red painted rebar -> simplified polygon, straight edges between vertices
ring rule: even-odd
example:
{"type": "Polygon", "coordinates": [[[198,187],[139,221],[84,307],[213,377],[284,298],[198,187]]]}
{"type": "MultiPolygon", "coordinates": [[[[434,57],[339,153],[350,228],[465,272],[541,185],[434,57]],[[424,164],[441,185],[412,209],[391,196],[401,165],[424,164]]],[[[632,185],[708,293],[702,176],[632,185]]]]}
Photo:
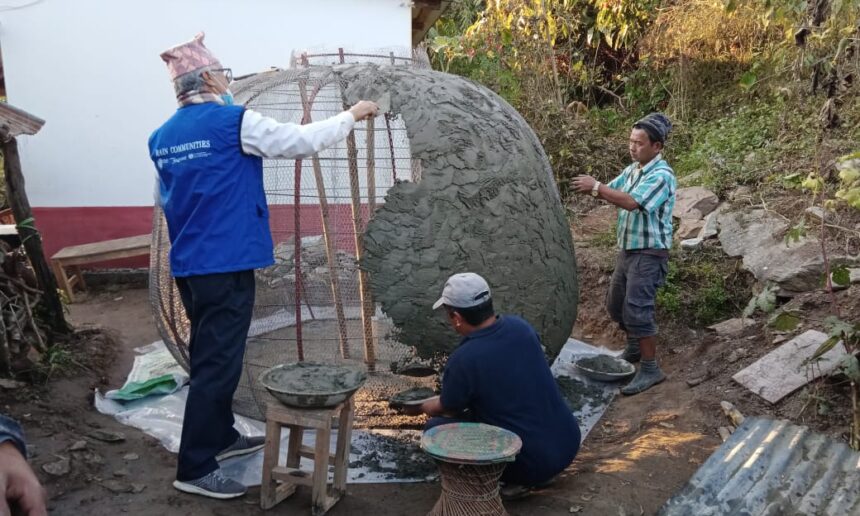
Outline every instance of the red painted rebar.
{"type": "Polygon", "coordinates": [[[392,172],[392,176],[393,180],[392,185],[396,180],[396,161],[394,152],[394,148],[392,132],[390,122],[390,113],[385,113],[384,116],[388,138],[390,155],[391,156],[392,172]]]}
{"type": "Polygon", "coordinates": [[[295,232],[294,245],[294,260],[296,280],[295,283],[295,306],[296,328],[296,338],[298,361],[303,362],[304,358],[302,334],[301,299],[301,231],[300,204],[301,200],[300,195],[301,179],[302,159],[296,159],[294,171],[294,228],[295,232]]]}
{"type": "MultiPolygon", "coordinates": [[[[298,361],[304,361],[301,308],[302,291],[301,252],[301,219],[300,215],[301,195],[301,183],[302,159],[297,159],[295,164],[294,173],[294,228],[295,234],[294,255],[295,275],[296,273],[295,293],[296,338],[298,361]]],[[[310,113],[309,108],[305,108],[302,117],[301,124],[306,124],[310,118],[310,113]]],[[[310,103],[312,103],[322,86],[322,80],[313,91],[311,97],[310,103]]],[[[309,310],[313,318],[313,313],[308,303],[309,310]]],[[[306,61],[304,54],[303,61],[306,61]]]]}

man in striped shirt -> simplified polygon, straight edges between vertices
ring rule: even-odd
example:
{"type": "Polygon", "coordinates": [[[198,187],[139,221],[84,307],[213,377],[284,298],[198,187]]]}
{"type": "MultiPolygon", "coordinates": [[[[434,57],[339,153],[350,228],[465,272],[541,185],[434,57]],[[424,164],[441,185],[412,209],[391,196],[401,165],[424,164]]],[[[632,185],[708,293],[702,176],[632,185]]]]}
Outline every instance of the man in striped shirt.
{"type": "Polygon", "coordinates": [[[642,362],[634,379],[620,391],[628,395],[642,392],[666,379],[656,362],[656,338],[657,330],[654,307],[657,290],[665,281],[673,231],[672,214],[677,186],[673,171],[661,154],[671,127],[669,119],[661,113],[652,113],[635,124],[630,134],[629,153],[635,161],[606,186],[590,176],[580,175],[572,182],[576,191],[591,194],[618,206],[617,239],[619,251],[607,301],[607,308],[610,315],[627,335],[627,345],[622,357],[631,362],[642,362]]]}

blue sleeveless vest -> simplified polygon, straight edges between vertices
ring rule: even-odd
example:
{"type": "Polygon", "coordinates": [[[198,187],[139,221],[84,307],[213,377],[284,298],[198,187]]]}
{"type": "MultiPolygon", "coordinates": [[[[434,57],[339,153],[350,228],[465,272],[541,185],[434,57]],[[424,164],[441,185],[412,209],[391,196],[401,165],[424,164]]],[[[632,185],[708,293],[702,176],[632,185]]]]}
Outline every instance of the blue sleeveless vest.
{"type": "Polygon", "coordinates": [[[268,210],[263,185],[262,159],[241,152],[240,129],[244,110],[243,106],[225,106],[213,102],[182,107],[164,124],[149,137],[149,152],[158,172],[160,201],[166,218],[171,245],[170,262],[173,277],[179,277],[230,272],[266,267],[274,263],[268,210]]]}

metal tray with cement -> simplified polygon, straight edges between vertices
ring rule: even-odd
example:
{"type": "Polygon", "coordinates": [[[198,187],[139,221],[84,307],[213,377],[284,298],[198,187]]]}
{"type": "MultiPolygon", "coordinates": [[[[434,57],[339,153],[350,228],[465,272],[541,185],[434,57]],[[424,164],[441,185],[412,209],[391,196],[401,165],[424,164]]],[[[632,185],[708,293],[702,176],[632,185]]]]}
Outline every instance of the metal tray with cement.
{"type": "Polygon", "coordinates": [[[418,387],[405,390],[397,393],[389,399],[389,405],[394,408],[419,405],[436,396],[436,392],[429,388],[423,387],[418,387]]]}
{"type": "Polygon", "coordinates": [[[286,405],[301,408],[320,408],[334,406],[346,400],[366,382],[366,375],[362,370],[347,366],[309,362],[300,362],[278,365],[261,373],[260,382],[273,396],[286,405]]]}
{"type": "Polygon", "coordinates": [[[588,378],[600,381],[610,382],[622,380],[631,377],[635,372],[635,366],[623,359],[603,354],[595,354],[578,359],[573,365],[575,369],[588,378]]]}

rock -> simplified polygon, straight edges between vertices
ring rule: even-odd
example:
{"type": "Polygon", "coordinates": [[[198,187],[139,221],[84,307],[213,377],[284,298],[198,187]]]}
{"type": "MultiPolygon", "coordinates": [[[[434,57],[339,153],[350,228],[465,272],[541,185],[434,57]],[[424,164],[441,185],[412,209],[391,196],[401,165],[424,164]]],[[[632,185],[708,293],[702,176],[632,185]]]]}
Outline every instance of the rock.
{"type": "Polygon", "coordinates": [[[860,283],[860,268],[853,268],[849,269],[850,279],[851,284],[860,283]]]}
{"type": "Polygon", "coordinates": [[[683,249],[691,250],[700,248],[703,244],[703,240],[698,237],[696,238],[682,240],[680,244],[683,249]]]}
{"type": "Polygon", "coordinates": [[[0,379],[0,388],[7,390],[12,390],[21,388],[25,386],[25,383],[9,379],[0,379]]]}
{"type": "Polygon", "coordinates": [[[687,378],[686,383],[689,387],[693,387],[697,386],[702,383],[708,379],[708,374],[700,376],[693,378],[688,379],[687,378]]]}
{"type": "Polygon", "coordinates": [[[50,475],[57,477],[67,475],[70,471],[70,462],[68,458],[60,458],[60,460],[51,463],[43,464],[42,467],[43,470],[50,475]]]}
{"type": "Polygon", "coordinates": [[[695,184],[701,180],[703,176],[703,172],[697,171],[677,179],[678,185],[685,186],[690,186],[695,184]]]}
{"type": "Polygon", "coordinates": [[[676,237],[681,240],[691,239],[698,236],[704,227],[705,223],[703,220],[682,218],[676,233],[676,237]]]}
{"type": "Polygon", "coordinates": [[[720,242],[725,253],[730,256],[737,257],[746,255],[757,246],[766,242],[775,242],[778,235],[782,234],[788,227],[788,223],[780,219],[769,215],[763,210],[758,209],[747,212],[734,211],[727,213],[721,213],[718,217],[718,224],[720,231],[720,242]]]}
{"type": "Polygon", "coordinates": [[[123,468],[124,469],[117,470],[113,472],[113,476],[118,477],[125,477],[129,475],[129,474],[128,470],[123,468]]]}
{"type": "Polygon", "coordinates": [[[774,345],[778,345],[786,341],[789,338],[785,335],[776,335],[773,339],[771,344],[774,345]]]}
{"type": "Polygon", "coordinates": [[[755,320],[748,318],[734,318],[709,326],[708,329],[714,331],[721,336],[734,336],[740,334],[747,328],[755,324],[755,320]]]}
{"type": "Polygon", "coordinates": [[[676,192],[676,197],[673,212],[674,217],[682,219],[689,218],[700,219],[704,216],[712,212],[719,204],[719,198],[712,192],[702,187],[695,186],[693,187],[679,188],[676,192]]]}
{"type": "Polygon", "coordinates": [[[86,463],[91,464],[104,464],[104,458],[98,454],[89,451],[83,452],[83,459],[86,463]]]}
{"type": "Polygon", "coordinates": [[[705,240],[713,237],[717,235],[719,231],[717,218],[722,208],[721,204],[711,213],[706,216],[703,226],[698,236],[698,238],[705,240]]]}
{"type": "Polygon", "coordinates": [[[78,440],[73,443],[69,448],[70,451],[79,451],[84,450],[87,446],[88,444],[86,440],[78,440]]]}
{"type": "Polygon", "coordinates": [[[728,199],[733,202],[741,201],[745,201],[751,199],[753,191],[751,187],[743,185],[745,186],[740,186],[731,191],[728,195],[728,199]]]}
{"type": "Polygon", "coordinates": [[[135,494],[139,494],[140,493],[146,488],[146,484],[136,483],[132,483],[131,486],[131,492],[135,494]]]}
{"type": "Polygon", "coordinates": [[[280,243],[275,246],[273,252],[276,262],[292,262],[294,255],[294,241],[292,237],[288,240],[280,243]]]}
{"type": "MultiPolygon", "coordinates": [[[[719,239],[724,251],[730,256],[742,256],[744,268],[750,271],[760,283],[774,282],[783,290],[790,292],[805,292],[820,288],[824,267],[819,239],[812,237],[803,237],[798,241],[786,242],[783,237],[790,223],[761,209],[757,209],[746,212],[722,212],[718,215],[719,239]]],[[[833,248],[828,251],[829,261],[851,265],[860,262],[860,257],[848,255],[844,249],[833,248]]]]}
{"type": "Polygon", "coordinates": [[[745,418],[741,412],[730,402],[726,401],[721,401],[720,405],[724,413],[735,427],[740,426],[743,422],[745,418]]]}
{"type": "Polygon", "coordinates": [[[124,441],[125,437],[123,433],[119,432],[114,432],[103,430],[94,430],[87,435],[93,438],[104,442],[115,443],[124,441]]]}
{"type": "Polygon", "coordinates": [[[135,461],[139,459],[139,455],[135,453],[130,453],[123,456],[123,459],[127,461],[135,461]]]}
{"type": "Polygon", "coordinates": [[[128,493],[132,492],[133,488],[131,485],[123,483],[119,481],[111,479],[101,482],[102,487],[103,487],[114,493],[128,493]]]}
{"type": "Polygon", "coordinates": [[[824,210],[820,207],[816,206],[811,206],[804,211],[808,214],[819,220],[824,218],[825,214],[824,210]]]}
{"type": "Polygon", "coordinates": [[[745,356],[745,348],[738,348],[737,350],[733,350],[727,358],[727,363],[734,363],[736,362],[745,356]]]}

